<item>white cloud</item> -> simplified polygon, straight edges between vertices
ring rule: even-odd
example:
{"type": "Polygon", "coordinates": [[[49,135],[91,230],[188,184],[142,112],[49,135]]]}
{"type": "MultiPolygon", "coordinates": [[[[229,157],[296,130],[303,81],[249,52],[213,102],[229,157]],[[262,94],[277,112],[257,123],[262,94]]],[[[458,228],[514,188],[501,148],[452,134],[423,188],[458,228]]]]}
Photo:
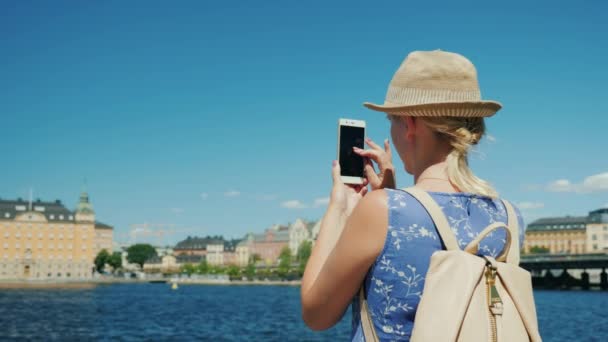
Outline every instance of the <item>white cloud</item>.
{"type": "Polygon", "coordinates": [[[329,197],[324,197],[326,198],[318,198],[314,200],[314,202],[313,206],[316,207],[324,206],[328,205],[329,201],[329,197]]]}
{"type": "Polygon", "coordinates": [[[544,203],[538,202],[519,202],[518,204],[517,202],[517,207],[522,210],[528,210],[544,208],[544,203]]]}
{"type": "Polygon", "coordinates": [[[561,179],[554,181],[550,183],[546,186],[546,190],[552,192],[570,192],[583,193],[600,192],[604,192],[608,191],[608,172],[605,172],[587,177],[580,183],[573,183],[566,179],[561,179]]]}
{"type": "Polygon", "coordinates": [[[608,172],[594,175],[588,177],[583,181],[582,186],[584,190],[592,192],[597,192],[608,191],[608,172]]]}
{"type": "Polygon", "coordinates": [[[234,190],[231,190],[224,193],[225,198],[226,197],[237,197],[241,195],[242,194],[238,191],[234,190]]]}
{"type": "Polygon", "coordinates": [[[185,210],[182,208],[175,207],[170,209],[174,214],[180,214],[184,212],[185,210]]]}
{"type": "Polygon", "coordinates": [[[307,206],[305,204],[298,200],[288,200],[290,201],[285,201],[281,203],[281,207],[291,209],[300,209],[307,208],[307,206]]]}
{"type": "Polygon", "coordinates": [[[561,179],[552,182],[547,185],[546,190],[552,192],[570,192],[575,191],[575,185],[570,182],[569,180],[565,179],[561,179]]]}
{"type": "Polygon", "coordinates": [[[201,199],[206,200],[209,196],[209,194],[207,193],[201,193],[200,195],[201,199]]]}

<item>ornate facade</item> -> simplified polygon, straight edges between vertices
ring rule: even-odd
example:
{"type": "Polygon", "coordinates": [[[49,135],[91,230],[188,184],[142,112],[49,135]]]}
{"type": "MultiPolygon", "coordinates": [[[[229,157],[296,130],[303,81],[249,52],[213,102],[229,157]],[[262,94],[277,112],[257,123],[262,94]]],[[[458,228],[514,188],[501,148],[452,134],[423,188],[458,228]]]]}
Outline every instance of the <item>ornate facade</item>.
{"type": "MultiPolygon", "coordinates": [[[[82,192],[76,211],[70,211],[58,200],[53,202],[14,200],[0,200],[0,279],[84,279],[91,278],[94,267],[93,261],[99,246],[107,244],[108,234],[103,234],[104,242],[97,242],[96,225],[103,226],[105,230],[111,231],[111,227],[95,221],[95,215],[87,193],[82,192]]],[[[109,237],[111,241],[111,232],[109,237]]]]}

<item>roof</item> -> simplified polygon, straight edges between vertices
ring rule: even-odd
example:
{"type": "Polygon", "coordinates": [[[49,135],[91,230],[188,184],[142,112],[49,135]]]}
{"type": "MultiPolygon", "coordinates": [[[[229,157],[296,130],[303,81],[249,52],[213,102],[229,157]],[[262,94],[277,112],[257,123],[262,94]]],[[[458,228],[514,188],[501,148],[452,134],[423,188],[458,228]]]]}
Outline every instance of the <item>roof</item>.
{"type": "Polygon", "coordinates": [[[213,245],[224,244],[225,242],[222,238],[218,236],[212,237],[209,236],[205,237],[192,237],[188,236],[186,239],[179,242],[175,245],[174,250],[206,250],[208,245],[213,245]]]}
{"type": "Polygon", "coordinates": [[[112,230],[113,228],[113,227],[107,224],[103,223],[99,221],[96,221],[95,224],[95,229],[107,229],[112,230]]]}
{"type": "Polygon", "coordinates": [[[526,231],[538,231],[561,230],[585,230],[586,224],[588,221],[588,216],[578,217],[564,216],[566,217],[556,217],[542,218],[535,221],[529,224],[526,231]]]}
{"type": "Polygon", "coordinates": [[[589,214],[589,218],[588,222],[591,223],[608,223],[608,208],[602,208],[590,212],[589,214]]]}
{"type": "MultiPolygon", "coordinates": [[[[53,202],[45,202],[38,199],[30,204],[32,211],[39,213],[45,216],[49,222],[74,222],[75,218],[75,214],[64,206],[60,200],[57,200],[53,202]]],[[[29,211],[30,203],[20,198],[16,200],[0,200],[0,220],[14,220],[16,216],[25,213],[29,211]]]]}
{"type": "Polygon", "coordinates": [[[230,251],[228,252],[235,251],[237,246],[241,244],[242,239],[233,239],[224,242],[224,251],[230,251]]]}

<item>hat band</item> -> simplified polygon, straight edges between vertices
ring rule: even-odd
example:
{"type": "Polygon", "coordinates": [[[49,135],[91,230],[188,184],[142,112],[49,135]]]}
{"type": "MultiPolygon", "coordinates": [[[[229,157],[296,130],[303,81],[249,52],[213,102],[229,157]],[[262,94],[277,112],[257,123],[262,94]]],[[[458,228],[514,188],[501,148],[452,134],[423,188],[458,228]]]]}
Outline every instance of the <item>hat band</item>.
{"type": "Polygon", "coordinates": [[[401,105],[414,105],[432,103],[455,102],[481,101],[481,96],[479,89],[467,90],[437,89],[405,88],[389,86],[385,101],[391,103],[401,105]]]}

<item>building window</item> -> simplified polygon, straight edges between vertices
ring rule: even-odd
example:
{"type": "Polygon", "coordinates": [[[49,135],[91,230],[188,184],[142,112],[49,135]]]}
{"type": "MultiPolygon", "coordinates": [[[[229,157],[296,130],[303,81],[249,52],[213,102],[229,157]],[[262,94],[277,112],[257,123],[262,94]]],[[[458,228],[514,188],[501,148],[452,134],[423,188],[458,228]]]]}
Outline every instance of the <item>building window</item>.
{"type": "Polygon", "coordinates": [[[598,245],[596,244],[593,245],[593,250],[597,250],[598,249],[598,245]]]}
{"type": "Polygon", "coordinates": [[[52,220],[54,219],[54,215],[52,214],[48,216],[50,217],[49,218],[52,220]]]}
{"type": "Polygon", "coordinates": [[[597,235],[595,234],[592,235],[592,240],[595,240],[593,241],[597,240],[597,235]]]}

